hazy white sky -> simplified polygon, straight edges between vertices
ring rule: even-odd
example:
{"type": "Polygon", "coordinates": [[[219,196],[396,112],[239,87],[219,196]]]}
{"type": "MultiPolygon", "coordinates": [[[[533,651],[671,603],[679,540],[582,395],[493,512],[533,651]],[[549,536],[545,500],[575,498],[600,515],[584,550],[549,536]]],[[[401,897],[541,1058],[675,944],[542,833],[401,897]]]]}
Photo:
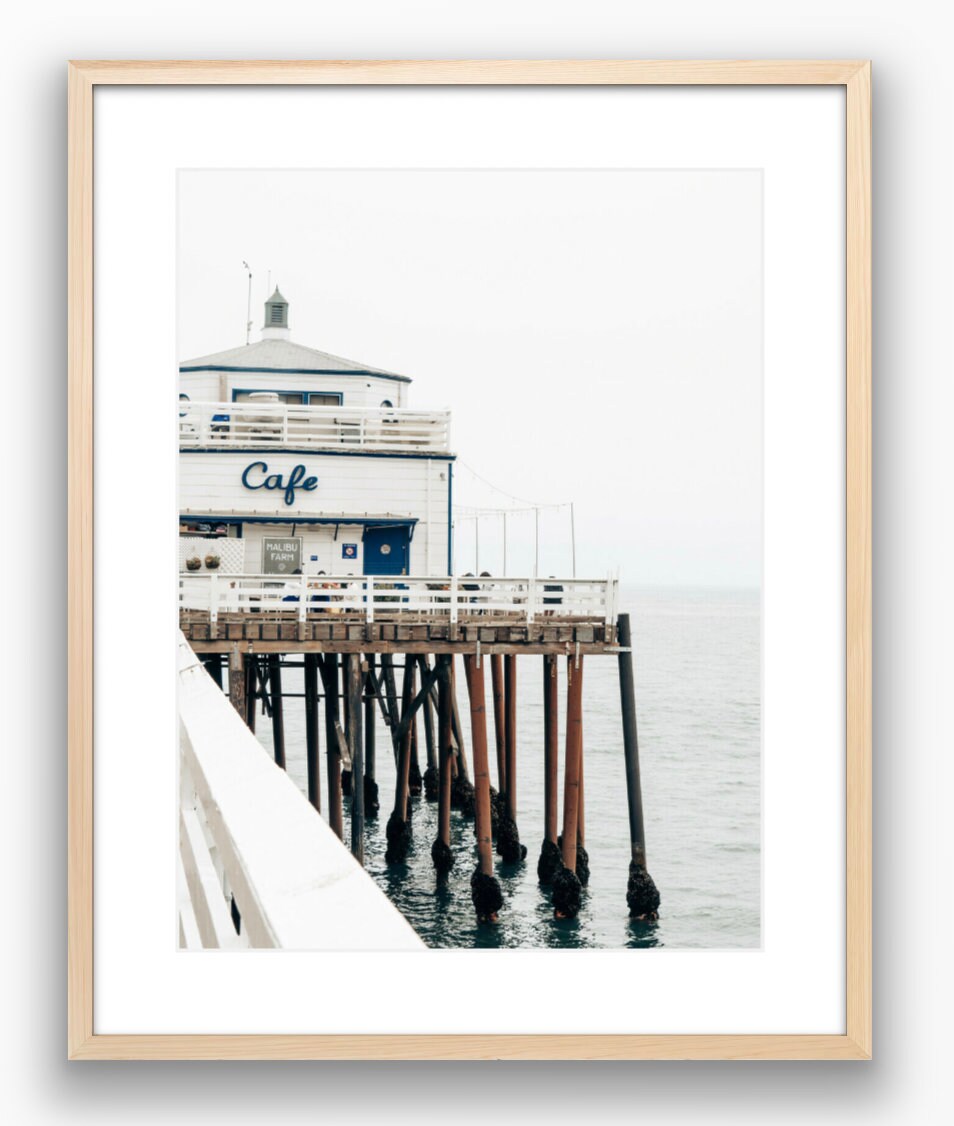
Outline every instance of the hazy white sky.
{"type": "MultiPolygon", "coordinates": [[[[248,261],[253,269],[253,340],[258,338],[269,272],[288,300],[292,340],[413,377],[411,406],[452,408],[456,502],[492,508],[517,504],[479,482],[470,470],[521,499],[575,503],[578,574],[600,576],[619,566],[623,582],[757,586],[760,577],[762,481],[762,180],[759,171],[187,171],[179,174],[179,350],[182,360],[244,343],[248,261]]],[[[540,574],[570,573],[568,509],[540,514],[540,574]]],[[[508,570],[530,572],[533,560],[533,516],[509,517],[508,570]]],[[[480,568],[499,569],[502,520],[488,517],[480,524],[480,568]]],[[[474,521],[457,522],[457,570],[474,569],[474,521]]]]}

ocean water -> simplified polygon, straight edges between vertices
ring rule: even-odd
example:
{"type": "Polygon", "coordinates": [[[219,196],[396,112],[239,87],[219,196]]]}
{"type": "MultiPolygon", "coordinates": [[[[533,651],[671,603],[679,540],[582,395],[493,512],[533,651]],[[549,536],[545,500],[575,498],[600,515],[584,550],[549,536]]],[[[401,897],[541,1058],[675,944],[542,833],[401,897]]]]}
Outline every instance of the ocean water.
{"type": "MultiPolygon", "coordinates": [[[[548,890],[537,884],[536,865],[543,836],[542,657],[518,658],[518,826],[529,855],[522,865],[495,863],[505,900],[497,925],[476,924],[468,883],[477,861],[472,822],[452,811],[452,846],[457,862],[448,876],[437,878],[429,852],[436,833],[437,805],[414,798],[413,841],[406,865],[390,869],[384,862],[386,820],[393,802],[395,776],[389,735],[378,713],[377,754],[381,814],[366,827],[366,868],[430,947],[673,948],[742,948],[760,945],[761,837],[760,595],[757,590],[654,589],[622,588],[621,609],[631,613],[636,673],[636,699],[648,866],[662,897],[658,923],[635,923],[628,918],[625,897],[629,857],[628,827],[617,665],[612,657],[587,657],[584,663],[585,824],[591,876],[577,920],[554,921],[548,890]]],[[[304,700],[288,699],[285,710],[287,768],[305,793],[304,700]]],[[[464,670],[458,659],[458,688],[468,761],[471,757],[464,670]]],[[[560,661],[560,801],[562,790],[566,666],[560,661]]],[[[302,670],[284,672],[283,686],[286,692],[302,692],[302,670]]],[[[259,740],[271,750],[270,723],[260,715],[257,722],[259,740]]],[[[489,732],[492,783],[496,784],[492,726],[489,732]]],[[[349,800],[345,798],[345,834],[348,839],[349,800]]],[[[487,670],[488,722],[493,722],[487,670]]],[[[423,729],[419,754],[425,768],[423,729]]]]}

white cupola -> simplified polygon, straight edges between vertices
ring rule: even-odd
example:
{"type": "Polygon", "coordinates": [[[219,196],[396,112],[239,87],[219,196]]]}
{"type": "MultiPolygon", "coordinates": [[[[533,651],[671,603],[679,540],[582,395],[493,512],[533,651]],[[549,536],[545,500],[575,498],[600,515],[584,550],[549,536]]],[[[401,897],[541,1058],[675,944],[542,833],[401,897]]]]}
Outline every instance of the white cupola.
{"type": "Polygon", "coordinates": [[[286,340],[290,338],[288,323],[288,303],[276,286],[274,293],[265,303],[265,316],[262,331],[262,340],[277,339],[286,340]]]}

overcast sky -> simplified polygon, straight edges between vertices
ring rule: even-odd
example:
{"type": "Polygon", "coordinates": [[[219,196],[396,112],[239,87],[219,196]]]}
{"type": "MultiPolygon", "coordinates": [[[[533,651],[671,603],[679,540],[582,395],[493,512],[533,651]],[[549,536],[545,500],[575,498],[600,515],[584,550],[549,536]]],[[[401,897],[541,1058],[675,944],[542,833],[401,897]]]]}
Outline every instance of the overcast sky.
{"type": "MultiPolygon", "coordinates": [[[[602,576],[618,566],[624,583],[757,586],[761,562],[762,184],[759,171],[189,171],[179,173],[179,349],[182,360],[244,344],[248,261],[253,271],[253,341],[259,338],[269,271],[288,301],[292,340],[413,377],[409,404],[419,408],[451,407],[456,502],[481,508],[524,507],[519,501],[575,504],[578,575],[602,576]]],[[[570,573],[569,509],[540,514],[540,574],[570,573]]],[[[509,516],[508,571],[529,573],[533,563],[533,515],[509,516]]],[[[500,570],[502,519],[488,516],[480,523],[480,569],[500,570]]],[[[459,520],[456,569],[474,569],[474,522],[459,520]]]]}

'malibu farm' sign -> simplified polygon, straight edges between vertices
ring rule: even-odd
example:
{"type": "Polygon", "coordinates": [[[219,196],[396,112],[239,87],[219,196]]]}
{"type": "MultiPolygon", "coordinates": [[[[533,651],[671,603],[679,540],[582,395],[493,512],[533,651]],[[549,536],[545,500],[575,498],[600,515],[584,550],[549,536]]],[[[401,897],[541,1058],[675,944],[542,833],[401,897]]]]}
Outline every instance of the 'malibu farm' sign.
{"type": "Polygon", "coordinates": [[[262,545],[262,574],[292,574],[301,569],[301,562],[302,540],[299,536],[287,538],[263,538],[262,545]]]}
{"type": "Polygon", "coordinates": [[[299,488],[306,491],[314,491],[318,485],[318,477],[308,475],[305,466],[301,464],[295,466],[288,475],[287,479],[280,473],[269,473],[267,463],[259,460],[248,465],[241,475],[242,486],[250,490],[266,489],[272,491],[278,490],[284,492],[284,503],[289,506],[293,504],[295,499],[295,491],[299,488]]]}

